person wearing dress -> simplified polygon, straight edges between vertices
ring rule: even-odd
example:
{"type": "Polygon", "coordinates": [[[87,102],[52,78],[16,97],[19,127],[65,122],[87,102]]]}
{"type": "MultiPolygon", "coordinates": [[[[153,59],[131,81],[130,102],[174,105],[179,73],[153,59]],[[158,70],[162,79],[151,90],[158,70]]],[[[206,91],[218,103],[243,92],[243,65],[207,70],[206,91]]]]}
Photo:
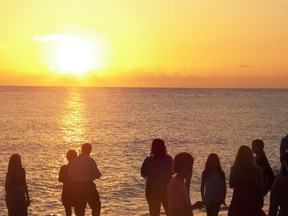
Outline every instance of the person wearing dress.
{"type": "Polygon", "coordinates": [[[22,166],[21,157],[19,154],[14,154],[10,156],[8,167],[8,171],[6,175],[5,185],[6,197],[6,204],[8,211],[8,216],[27,216],[28,214],[28,208],[30,204],[28,189],[26,181],[26,175],[25,170],[22,166]]]}
{"type": "Polygon", "coordinates": [[[219,158],[217,154],[213,153],[211,153],[208,157],[205,165],[205,169],[202,173],[201,184],[201,194],[202,200],[206,207],[207,215],[208,216],[218,216],[221,204],[225,204],[226,191],[226,187],[225,174],[221,167],[219,158]]]}
{"type": "Polygon", "coordinates": [[[58,180],[63,183],[62,193],[61,197],[62,203],[65,209],[66,216],[71,216],[72,214],[72,208],[75,204],[73,190],[73,183],[71,179],[69,178],[68,174],[68,170],[71,163],[73,159],[77,157],[77,152],[74,150],[69,150],[66,155],[67,161],[68,159],[68,164],[61,166],[58,180]]]}
{"type": "Polygon", "coordinates": [[[168,215],[167,186],[172,176],[173,172],[173,159],[169,154],[168,156],[166,145],[162,139],[154,139],[152,143],[150,156],[145,159],[142,165],[141,169],[141,173],[142,177],[146,178],[146,188],[145,192],[146,198],[148,204],[150,216],[160,216],[161,203],[165,211],[166,215],[168,215]]]}
{"type": "Polygon", "coordinates": [[[168,198],[169,216],[193,216],[193,209],[199,208],[203,208],[203,202],[199,201],[191,205],[190,197],[186,179],[188,178],[190,183],[193,169],[194,159],[192,155],[186,152],[183,152],[176,155],[174,159],[174,162],[173,166],[176,176],[171,179],[168,185],[167,192],[168,198]]]}
{"type": "Polygon", "coordinates": [[[230,206],[228,212],[228,216],[262,216],[262,192],[264,189],[264,183],[261,169],[257,166],[252,151],[247,145],[243,145],[239,147],[234,163],[231,168],[229,186],[234,189],[230,206]]]}
{"type": "MultiPolygon", "coordinates": [[[[287,216],[288,214],[288,176],[284,176],[276,180],[273,185],[271,191],[270,196],[269,215],[270,216],[287,216]]],[[[286,171],[288,171],[288,152],[287,152],[283,154],[283,163],[285,166],[286,171]]]]}

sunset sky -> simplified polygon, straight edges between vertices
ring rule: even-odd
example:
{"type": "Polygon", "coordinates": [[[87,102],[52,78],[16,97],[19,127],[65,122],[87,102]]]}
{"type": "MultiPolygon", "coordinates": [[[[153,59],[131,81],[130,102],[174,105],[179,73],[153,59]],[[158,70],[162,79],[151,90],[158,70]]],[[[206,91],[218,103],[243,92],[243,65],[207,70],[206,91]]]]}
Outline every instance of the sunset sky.
{"type": "Polygon", "coordinates": [[[16,0],[8,1],[0,0],[0,85],[42,86],[81,86],[148,87],[235,88],[288,88],[288,0],[148,0],[24,0],[16,0]]]}

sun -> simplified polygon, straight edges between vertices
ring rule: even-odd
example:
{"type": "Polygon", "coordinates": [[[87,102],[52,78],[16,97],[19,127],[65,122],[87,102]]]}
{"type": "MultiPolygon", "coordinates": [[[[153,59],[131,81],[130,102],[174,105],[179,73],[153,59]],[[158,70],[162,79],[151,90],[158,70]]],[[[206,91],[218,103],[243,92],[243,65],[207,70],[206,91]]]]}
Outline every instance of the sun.
{"type": "Polygon", "coordinates": [[[44,56],[45,62],[50,71],[55,71],[60,74],[64,74],[69,73],[75,75],[84,75],[92,71],[103,68],[107,64],[108,54],[108,48],[104,41],[93,39],[81,38],[73,36],[67,35],[51,35],[49,36],[39,36],[34,39],[38,41],[45,42],[44,56]]]}

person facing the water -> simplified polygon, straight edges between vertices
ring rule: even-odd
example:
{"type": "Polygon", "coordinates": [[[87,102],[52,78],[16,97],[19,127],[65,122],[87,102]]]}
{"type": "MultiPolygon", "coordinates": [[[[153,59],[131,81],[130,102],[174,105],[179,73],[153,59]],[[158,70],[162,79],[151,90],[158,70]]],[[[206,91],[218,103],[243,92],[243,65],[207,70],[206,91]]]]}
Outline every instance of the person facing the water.
{"type": "Polygon", "coordinates": [[[288,135],[284,136],[281,140],[280,147],[280,159],[281,167],[280,176],[282,177],[288,175],[288,171],[286,169],[284,158],[284,154],[287,150],[288,152],[288,135]]]}
{"type": "Polygon", "coordinates": [[[167,192],[168,198],[169,216],[193,216],[193,209],[199,208],[203,208],[203,204],[200,200],[193,205],[191,205],[191,199],[190,201],[189,191],[187,187],[187,183],[185,179],[190,178],[192,175],[194,160],[193,156],[187,152],[183,152],[176,155],[174,159],[173,169],[176,174],[176,176],[171,179],[168,185],[167,192]]]}
{"type": "Polygon", "coordinates": [[[262,215],[262,192],[264,189],[264,183],[261,169],[257,166],[252,151],[247,145],[243,145],[239,147],[234,163],[231,168],[229,186],[234,189],[231,203],[228,212],[228,216],[258,216],[262,215]]]}
{"type": "Polygon", "coordinates": [[[265,153],[264,150],[264,144],[263,140],[259,139],[256,139],[252,141],[252,148],[253,154],[254,152],[256,156],[255,157],[256,165],[258,165],[261,169],[262,170],[265,187],[265,189],[263,192],[263,196],[264,196],[270,191],[272,186],[275,179],[275,176],[273,171],[269,163],[265,153]]]}
{"type": "Polygon", "coordinates": [[[73,159],[77,157],[77,152],[74,150],[69,150],[66,155],[66,159],[68,160],[68,164],[61,166],[58,180],[63,183],[62,193],[61,197],[62,203],[65,209],[66,216],[71,216],[72,214],[72,208],[75,204],[74,205],[73,187],[73,183],[71,179],[69,178],[68,173],[68,169],[73,159]]]}
{"type": "Polygon", "coordinates": [[[150,216],[160,216],[161,203],[165,211],[166,215],[168,215],[167,186],[172,176],[173,172],[173,159],[169,154],[168,156],[166,145],[162,139],[154,139],[152,143],[150,156],[145,159],[142,165],[141,170],[141,174],[146,180],[146,188],[145,192],[146,198],[148,204],[150,216]]]}
{"type": "Polygon", "coordinates": [[[25,170],[22,166],[21,157],[19,154],[14,154],[10,156],[8,167],[8,171],[6,175],[5,185],[6,197],[6,204],[8,211],[8,215],[11,216],[27,216],[28,214],[28,208],[30,204],[28,189],[26,181],[26,175],[25,170]]]}
{"type": "Polygon", "coordinates": [[[226,190],[225,172],[222,169],[218,155],[214,153],[210,153],[208,157],[206,162],[204,171],[202,172],[201,185],[201,194],[202,200],[206,207],[207,215],[208,216],[218,216],[221,204],[225,204],[226,190]]]}
{"type": "MultiPolygon", "coordinates": [[[[273,185],[271,191],[270,196],[269,215],[270,216],[287,216],[288,214],[288,176],[284,176],[276,180],[273,185]]],[[[283,153],[283,162],[287,172],[288,170],[288,152],[283,153]]]]}
{"type": "Polygon", "coordinates": [[[100,178],[101,174],[95,161],[95,160],[90,157],[90,154],[92,150],[92,147],[90,143],[84,143],[81,148],[81,153],[77,157],[73,159],[69,167],[68,171],[68,175],[73,182],[74,186],[75,200],[75,212],[76,216],[85,216],[85,210],[87,202],[92,210],[92,216],[99,216],[100,214],[101,206],[100,197],[95,184],[93,181],[100,178]]]}

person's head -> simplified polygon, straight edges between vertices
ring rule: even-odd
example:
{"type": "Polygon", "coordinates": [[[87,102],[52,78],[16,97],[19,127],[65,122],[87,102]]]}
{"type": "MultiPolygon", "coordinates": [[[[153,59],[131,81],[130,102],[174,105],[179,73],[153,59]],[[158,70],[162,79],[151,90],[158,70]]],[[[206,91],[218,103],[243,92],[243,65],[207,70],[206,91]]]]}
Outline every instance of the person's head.
{"type": "Polygon", "coordinates": [[[174,158],[173,168],[175,173],[179,176],[184,177],[191,176],[192,174],[193,167],[194,161],[194,159],[192,155],[186,152],[182,152],[182,153],[177,154],[174,158]]]}
{"type": "Polygon", "coordinates": [[[213,153],[209,154],[209,155],[205,164],[205,171],[209,172],[208,173],[212,171],[221,172],[222,170],[219,158],[217,154],[213,153]]]}
{"type": "Polygon", "coordinates": [[[10,156],[8,167],[8,173],[14,172],[22,168],[21,156],[18,154],[14,154],[10,156]]]}
{"type": "Polygon", "coordinates": [[[66,155],[66,157],[69,163],[70,162],[73,160],[73,159],[77,157],[77,152],[74,150],[69,150],[66,155]]]}
{"type": "Polygon", "coordinates": [[[167,153],[167,149],[163,140],[161,139],[155,139],[152,141],[151,150],[151,154],[149,155],[157,157],[162,157],[166,155],[167,153]]]}
{"type": "Polygon", "coordinates": [[[254,158],[253,153],[249,146],[245,145],[243,145],[239,147],[233,166],[232,166],[234,171],[236,175],[241,176],[245,176],[249,175],[254,171],[256,167],[256,163],[254,158]]]}
{"type": "Polygon", "coordinates": [[[256,154],[263,152],[264,147],[264,143],[263,140],[259,139],[256,139],[252,141],[252,151],[256,154]]]}
{"type": "Polygon", "coordinates": [[[90,143],[84,143],[81,148],[81,152],[84,154],[90,155],[91,151],[92,151],[92,147],[90,143]]]}

